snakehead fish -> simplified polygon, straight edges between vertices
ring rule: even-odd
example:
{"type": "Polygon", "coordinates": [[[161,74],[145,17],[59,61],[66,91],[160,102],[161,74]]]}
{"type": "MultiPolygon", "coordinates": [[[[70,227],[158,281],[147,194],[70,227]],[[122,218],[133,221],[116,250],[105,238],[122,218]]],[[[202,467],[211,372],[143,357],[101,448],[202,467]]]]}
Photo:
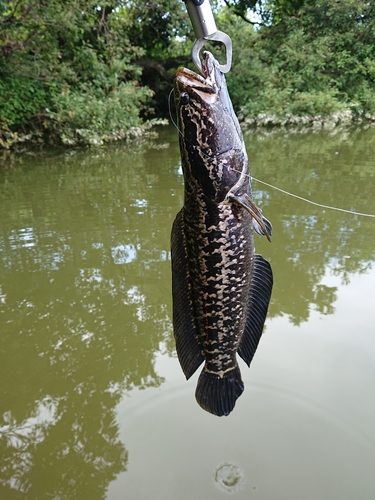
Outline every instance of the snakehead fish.
{"type": "Polygon", "coordinates": [[[203,55],[202,65],[204,77],[184,68],[177,69],[175,84],[175,94],[180,136],[180,146],[185,190],[183,207],[177,215],[173,225],[171,240],[173,308],[173,324],[178,358],[187,380],[205,362],[196,387],[196,399],[202,408],[218,416],[229,415],[244,387],[236,357],[237,352],[249,366],[258,345],[267,313],[273,282],[271,266],[262,256],[254,253],[253,231],[270,238],[272,226],[252,201],[248,160],[240,127],[229,97],[224,76],[212,54],[206,51],[203,55]]]}

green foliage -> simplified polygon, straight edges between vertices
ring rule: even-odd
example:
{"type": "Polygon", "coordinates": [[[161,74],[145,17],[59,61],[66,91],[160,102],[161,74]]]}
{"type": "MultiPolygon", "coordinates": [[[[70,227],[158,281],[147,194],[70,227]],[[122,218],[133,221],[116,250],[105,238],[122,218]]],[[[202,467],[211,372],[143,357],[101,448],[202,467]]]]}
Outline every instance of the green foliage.
{"type": "MultiPolygon", "coordinates": [[[[10,147],[12,143],[32,137],[66,143],[96,143],[126,137],[134,127],[139,127],[155,110],[160,117],[168,114],[168,96],[176,69],[180,64],[192,66],[190,56],[194,35],[183,0],[64,0],[0,0],[0,147],[10,147]]],[[[372,118],[375,114],[375,3],[363,0],[226,0],[222,2],[211,0],[218,28],[231,36],[233,43],[233,65],[227,79],[234,106],[249,123],[271,122],[285,123],[299,116],[305,121],[337,115],[337,120],[372,118]],[[251,22],[250,12],[258,14],[257,20],[251,22]]],[[[222,44],[207,46],[221,59],[223,50],[222,44]]]]}
{"type": "MultiPolygon", "coordinates": [[[[248,25],[240,19],[235,23],[227,21],[226,27],[233,40],[235,58],[232,70],[228,77],[228,85],[232,94],[235,106],[242,109],[243,117],[257,121],[265,116],[277,116],[282,122],[296,116],[314,120],[318,117],[336,114],[339,121],[345,114],[345,118],[368,118],[375,115],[374,97],[375,93],[375,47],[373,43],[375,32],[375,6],[371,3],[361,0],[315,0],[306,3],[299,8],[298,13],[288,16],[284,12],[282,20],[271,26],[265,26],[256,31],[249,29],[248,25]],[[242,23],[243,28],[238,27],[238,23],[242,23]]],[[[228,12],[225,17],[231,18],[228,12]]]]}
{"type": "Polygon", "coordinates": [[[325,91],[313,90],[309,92],[298,92],[294,98],[291,101],[289,108],[291,114],[299,116],[308,115],[312,116],[321,115],[330,115],[344,108],[337,99],[335,90],[329,89],[325,91]]]}
{"type": "Polygon", "coordinates": [[[255,24],[268,25],[274,25],[278,23],[286,16],[290,16],[298,12],[307,0],[224,0],[226,4],[234,14],[249,22],[251,17],[250,13],[256,14],[258,20],[253,22],[255,24]]]}
{"type": "Polygon", "coordinates": [[[140,104],[146,100],[151,93],[148,89],[139,87],[133,82],[122,83],[107,93],[100,87],[93,84],[84,85],[76,90],[67,90],[56,96],[53,101],[55,112],[55,129],[60,135],[62,142],[66,144],[74,144],[79,141],[91,144],[100,144],[105,141],[121,139],[126,137],[129,128],[140,126],[139,118],[140,104]]]}
{"type": "Polygon", "coordinates": [[[140,114],[151,94],[149,90],[138,85],[140,68],[132,63],[144,53],[142,48],[133,46],[127,35],[127,18],[109,1],[77,0],[57,1],[19,0],[1,4],[0,19],[0,145],[7,147],[22,136],[39,135],[43,132],[55,141],[91,143],[125,136],[132,127],[139,127],[142,123],[140,114]]]}
{"type": "Polygon", "coordinates": [[[0,115],[3,120],[10,124],[19,125],[24,125],[24,117],[33,115],[37,113],[48,105],[48,97],[49,91],[48,87],[45,83],[27,78],[21,76],[13,79],[6,75],[0,82],[0,115]]]}
{"type": "MultiPolygon", "coordinates": [[[[191,25],[186,10],[185,4],[180,0],[133,0],[126,3],[126,7],[122,10],[127,19],[127,34],[135,45],[143,48],[148,58],[155,59],[162,58],[167,54],[171,55],[170,50],[170,46],[176,37],[185,37],[191,30],[191,25]]],[[[172,55],[176,55],[173,51],[172,55]]]]}

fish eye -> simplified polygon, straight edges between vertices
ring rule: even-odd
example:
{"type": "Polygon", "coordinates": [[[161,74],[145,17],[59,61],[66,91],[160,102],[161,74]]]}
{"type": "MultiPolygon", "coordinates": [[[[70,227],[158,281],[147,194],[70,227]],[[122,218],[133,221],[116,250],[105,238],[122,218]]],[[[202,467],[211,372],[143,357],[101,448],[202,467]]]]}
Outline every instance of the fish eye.
{"type": "Polygon", "coordinates": [[[190,97],[188,93],[187,92],[183,92],[180,97],[181,99],[181,103],[184,105],[188,104],[190,100],[190,97]]]}

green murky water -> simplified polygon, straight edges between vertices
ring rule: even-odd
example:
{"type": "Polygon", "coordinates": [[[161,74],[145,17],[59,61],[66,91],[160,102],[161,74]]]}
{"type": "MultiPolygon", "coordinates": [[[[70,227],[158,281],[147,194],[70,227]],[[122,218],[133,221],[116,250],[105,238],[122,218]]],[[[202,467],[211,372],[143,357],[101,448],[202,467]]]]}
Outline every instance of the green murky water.
{"type": "MultiPolygon", "coordinates": [[[[375,498],[375,304],[375,219],[319,208],[253,181],[254,198],[274,227],[272,244],[256,236],[256,250],[270,260],[274,271],[275,284],[265,331],[250,370],[240,362],[246,389],[229,418],[218,418],[204,412],[194,401],[196,375],[186,383],[175,354],[171,321],[171,286],[169,242],[171,224],[184,199],[176,131],[165,128],[156,141],[129,149],[124,146],[59,155],[30,155],[4,160],[0,169],[0,495],[2,499],[178,500],[234,498],[268,500],[367,500],[375,498]]],[[[246,140],[254,177],[319,203],[375,214],[375,129],[336,133],[249,135],[246,140]]]]}

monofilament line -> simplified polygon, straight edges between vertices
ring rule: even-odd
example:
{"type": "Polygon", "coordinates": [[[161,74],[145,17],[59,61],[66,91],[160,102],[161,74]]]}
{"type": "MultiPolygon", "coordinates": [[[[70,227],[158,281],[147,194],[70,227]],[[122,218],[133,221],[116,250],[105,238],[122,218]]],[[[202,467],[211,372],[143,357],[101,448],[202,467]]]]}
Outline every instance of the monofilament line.
{"type": "MultiPolygon", "coordinates": [[[[289,192],[266,182],[258,179],[252,176],[245,174],[245,175],[258,182],[282,193],[300,200],[313,205],[324,209],[333,210],[354,215],[365,217],[375,218],[375,214],[363,213],[322,204],[313,201],[295,194],[289,192]]],[[[173,92],[174,94],[174,89],[172,89],[169,94],[168,99],[169,112],[170,118],[173,124],[183,139],[187,142],[193,147],[198,150],[199,148],[186,139],[183,133],[180,129],[175,121],[172,116],[171,105],[171,96],[173,92]]],[[[203,151],[200,152],[208,158],[212,158],[203,151]]],[[[241,173],[240,171],[237,172],[241,173]]]]}
{"type": "Polygon", "coordinates": [[[260,180],[252,176],[251,175],[251,179],[256,181],[269,187],[279,191],[285,194],[316,206],[326,209],[338,211],[351,214],[366,217],[370,217],[375,218],[375,214],[371,214],[363,213],[331,206],[326,205],[315,202],[282,189],[260,180]]]}
{"type": "Polygon", "coordinates": [[[174,94],[174,89],[173,87],[169,94],[168,99],[168,101],[169,115],[173,125],[174,125],[177,130],[182,137],[184,138],[182,131],[179,128],[172,115],[171,104],[171,96],[173,92],[174,94]]]}
{"type": "Polygon", "coordinates": [[[172,89],[169,94],[168,100],[169,112],[170,120],[171,118],[172,123],[177,130],[181,137],[192,147],[196,150],[202,155],[209,159],[215,158],[211,155],[206,154],[201,148],[194,144],[186,138],[181,130],[173,118],[171,108],[171,96],[173,92],[174,94],[174,89],[172,89]]]}

